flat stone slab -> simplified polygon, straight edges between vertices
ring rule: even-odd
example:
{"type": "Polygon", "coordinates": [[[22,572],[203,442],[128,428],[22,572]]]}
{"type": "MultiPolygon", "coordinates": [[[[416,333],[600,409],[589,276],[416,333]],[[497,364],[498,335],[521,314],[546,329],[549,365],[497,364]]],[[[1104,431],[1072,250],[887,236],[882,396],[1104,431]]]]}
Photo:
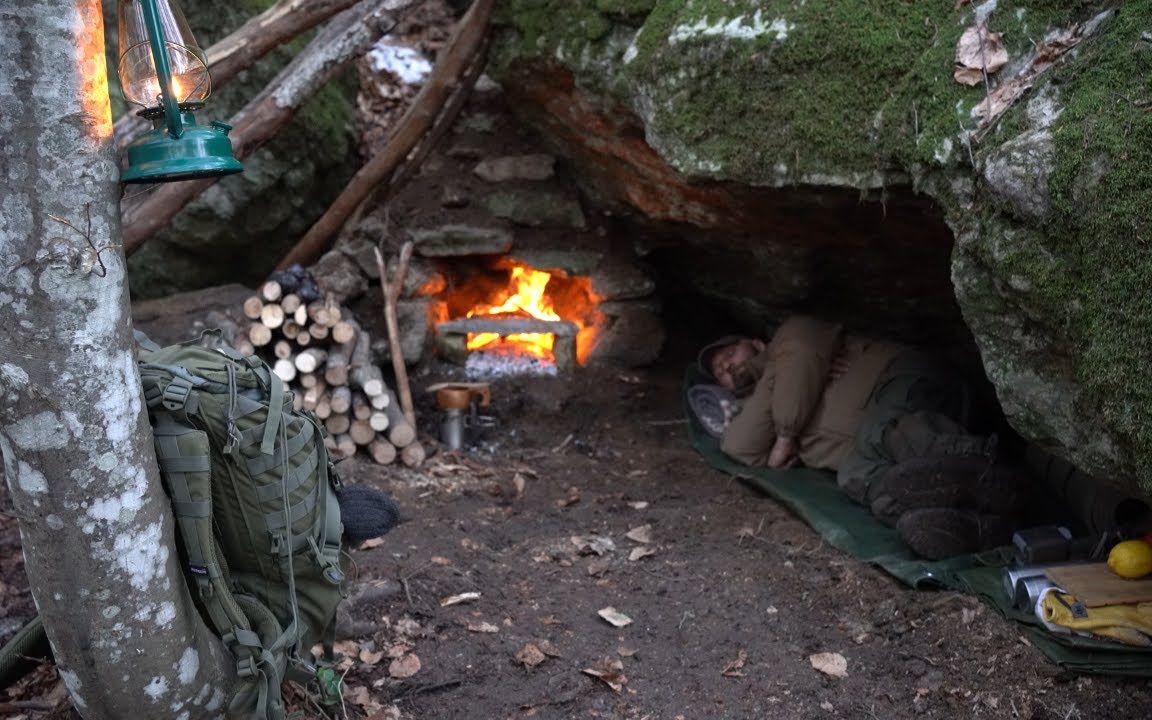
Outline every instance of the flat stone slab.
{"type": "Polygon", "coordinates": [[[555,158],[551,155],[540,154],[485,158],[474,169],[474,174],[486,181],[495,183],[513,180],[541,181],[549,179],[554,175],[555,158]]]}
{"type": "Polygon", "coordinates": [[[509,231],[499,228],[486,228],[463,225],[447,225],[437,228],[415,229],[410,232],[416,254],[426,257],[455,257],[459,256],[504,254],[511,250],[513,243],[513,236],[509,231]]]}
{"type": "Polygon", "coordinates": [[[553,334],[559,338],[577,336],[579,327],[570,321],[548,321],[531,318],[504,316],[492,316],[490,317],[476,317],[446,321],[437,324],[437,332],[444,334],[495,333],[500,335],[523,334],[553,334]]]}

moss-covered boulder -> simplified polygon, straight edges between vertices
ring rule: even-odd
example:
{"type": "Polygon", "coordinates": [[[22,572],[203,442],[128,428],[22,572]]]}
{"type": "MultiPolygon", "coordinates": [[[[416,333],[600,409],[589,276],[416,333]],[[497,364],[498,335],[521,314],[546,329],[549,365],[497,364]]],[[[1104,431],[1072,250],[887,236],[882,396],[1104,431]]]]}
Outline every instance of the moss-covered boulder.
{"type": "MultiPolygon", "coordinates": [[[[129,260],[130,282],[134,298],[152,297],[231,282],[254,283],[263,278],[292,244],[322,213],[357,167],[352,124],[356,89],[355,72],[350,70],[321,90],[273,140],[246,161],[244,173],[224,178],[185,208],[172,222],[129,260]]],[[[310,34],[276,50],[222,88],[215,91],[198,117],[204,121],[228,119],[257,94],[305,45],[310,34]]],[[[201,46],[206,48],[273,4],[274,0],[205,0],[181,5],[201,46]]],[[[116,77],[116,1],[105,0],[110,77],[116,77]]],[[[122,102],[117,102],[118,112],[127,111],[122,102]]]]}
{"type": "Polygon", "coordinates": [[[941,210],[956,239],[951,264],[956,297],[1010,421],[1023,434],[1122,486],[1152,491],[1152,383],[1144,367],[1152,355],[1152,295],[1144,289],[1152,275],[1152,97],[1147,80],[1152,70],[1152,44],[1148,39],[1152,0],[1117,3],[1038,0],[920,3],[892,0],[805,2],[798,0],[504,0],[494,70],[530,119],[573,159],[593,195],[655,220],[711,229],[751,230],[741,193],[775,188],[786,197],[802,197],[812,189],[850,188],[881,200],[911,191],[928,195],[941,210]],[[973,88],[952,79],[956,45],[965,29],[981,23],[1001,36],[1010,59],[1006,67],[973,88]],[[983,121],[979,107],[990,92],[1000,96],[1016,83],[1023,92],[990,122],[983,121]]]}

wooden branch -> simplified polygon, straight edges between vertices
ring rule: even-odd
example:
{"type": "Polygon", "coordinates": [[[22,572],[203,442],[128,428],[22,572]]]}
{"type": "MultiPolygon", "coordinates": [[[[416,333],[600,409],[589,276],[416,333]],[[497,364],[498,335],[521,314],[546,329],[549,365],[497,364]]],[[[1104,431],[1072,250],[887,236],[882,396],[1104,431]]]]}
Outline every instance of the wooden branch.
{"type": "MultiPolygon", "coordinates": [[[[254,99],[239,113],[231,119],[234,153],[237,159],[244,159],[261,147],[292,119],[300,107],[339,71],[348,62],[362,55],[391,25],[390,15],[383,10],[389,0],[364,0],[360,4],[333,19],[293,61],[254,99]]],[[[124,219],[123,240],[125,250],[129,255],[169,222],[184,206],[220,178],[209,178],[162,185],[122,211],[124,219]]]]}
{"type": "Polygon", "coordinates": [[[455,89],[484,46],[490,17],[496,0],[476,0],[455,28],[432,72],[383,149],[358,171],[333,204],[281,261],[276,268],[282,270],[295,263],[309,265],[323,253],[346,220],[377,186],[388,180],[432,127],[455,89]]]}
{"type": "MultiPolygon", "coordinates": [[[[276,4],[249,20],[232,33],[207,49],[206,54],[214,92],[219,89],[270,51],[323,22],[332,16],[356,4],[359,0],[279,0],[276,4]]],[[[151,126],[150,122],[133,113],[118,118],[115,124],[115,134],[118,149],[122,151],[136,137],[151,126]]]]}
{"type": "Polygon", "coordinates": [[[389,349],[394,371],[399,399],[404,415],[411,426],[416,427],[414,408],[407,372],[400,341],[397,305],[409,267],[413,249],[413,242],[407,241],[402,245],[394,277],[388,278],[386,264],[379,248],[374,248],[384,303],[384,311],[389,340],[389,349]]]}

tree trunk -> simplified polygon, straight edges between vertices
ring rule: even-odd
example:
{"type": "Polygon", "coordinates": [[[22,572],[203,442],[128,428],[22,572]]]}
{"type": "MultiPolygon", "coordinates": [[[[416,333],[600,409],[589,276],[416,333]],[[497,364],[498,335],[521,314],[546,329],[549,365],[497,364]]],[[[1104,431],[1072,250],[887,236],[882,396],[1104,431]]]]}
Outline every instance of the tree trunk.
{"type": "Polygon", "coordinates": [[[29,582],[63,678],[82,717],[92,720],[139,718],[190,720],[221,716],[233,667],[225,650],[201,621],[187,591],[176,552],[169,503],[160,484],[134,355],[117,205],[120,193],[108,94],[100,0],[5,0],[0,5],[0,175],[7,179],[0,211],[0,442],[6,477],[20,525],[29,582]]]}
{"type": "MultiPolygon", "coordinates": [[[[299,108],[338,72],[347,63],[363,54],[394,24],[386,8],[395,4],[395,0],[363,0],[330,21],[299,55],[272,80],[267,87],[229,122],[234,127],[231,135],[235,157],[241,161],[260,148],[294,117],[299,108]]],[[[208,178],[163,185],[124,209],[124,247],[129,255],[164,226],[193,199],[220,179],[208,178]]]]}

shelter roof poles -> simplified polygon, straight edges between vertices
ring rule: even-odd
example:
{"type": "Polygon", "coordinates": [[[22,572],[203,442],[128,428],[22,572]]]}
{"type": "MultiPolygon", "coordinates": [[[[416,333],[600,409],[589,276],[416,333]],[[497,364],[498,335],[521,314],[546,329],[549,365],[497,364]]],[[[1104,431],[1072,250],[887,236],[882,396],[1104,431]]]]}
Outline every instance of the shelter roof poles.
{"type": "Polygon", "coordinates": [[[128,167],[121,176],[125,183],[154,183],[210,177],[241,172],[243,167],[234,157],[228,134],[232,126],[216,120],[205,126],[197,123],[193,111],[200,109],[211,91],[211,80],[204,55],[175,0],[120,0],[118,29],[121,51],[118,66],[118,74],[126,99],[142,108],[137,114],[153,122],[153,129],[141,135],[128,146],[128,167]]]}

